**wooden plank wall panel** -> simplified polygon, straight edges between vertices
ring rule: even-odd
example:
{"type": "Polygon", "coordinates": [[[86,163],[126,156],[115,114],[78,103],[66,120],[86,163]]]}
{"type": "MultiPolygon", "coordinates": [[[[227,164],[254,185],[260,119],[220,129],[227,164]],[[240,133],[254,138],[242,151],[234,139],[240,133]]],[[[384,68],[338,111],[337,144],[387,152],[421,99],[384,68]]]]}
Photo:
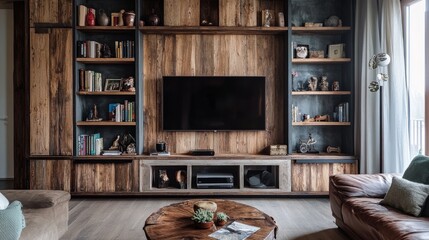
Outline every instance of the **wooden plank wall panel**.
{"type": "Polygon", "coordinates": [[[161,140],[167,142],[169,151],[175,153],[185,153],[192,149],[201,148],[213,148],[218,153],[247,153],[252,154],[261,153],[265,147],[271,144],[284,143],[284,110],[283,87],[285,68],[275,68],[284,65],[283,46],[283,41],[281,37],[271,35],[267,36],[260,35],[256,36],[242,35],[148,35],[143,39],[144,53],[144,93],[144,111],[145,115],[144,128],[145,144],[144,148],[146,153],[154,150],[155,142],[161,140]],[[173,75],[242,76],[266,76],[266,113],[267,131],[254,131],[210,132],[162,132],[161,92],[162,88],[161,84],[162,76],[175,76],[173,75]]]}
{"type": "Polygon", "coordinates": [[[50,136],[49,131],[50,118],[49,86],[49,61],[50,57],[49,46],[49,34],[36,34],[34,29],[30,29],[30,118],[30,155],[49,155],[49,144],[50,136]]]}
{"type": "Polygon", "coordinates": [[[102,164],[95,164],[95,192],[114,192],[115,190],[115,164],[113,163],[104,163],[102,164]]]}
{"type": "Polygon", "coordinates": [[[63,24],[67,26],[72,26],[72,0],[29,0],[29,5],[30,27],[34,27],[34,23],[59,23],[63,24]]]}
{"type": "Polygon", "coordinates": [[[71,183],[70,179],[71,175],[71,160],[30,160],[30,189],[56,190],[62,190],[70,192],[71,188],[71,183]]]}
{"type": "Polygon", "coordinates": [[[175,0],[164,0],[164,26],[198,26],[200,25],[199,21],[200,17],[200,0],[183,0],[179,1],[175,0]]]}
{"type": "Polygon", "coordinates": [[[310,192],[314,191],[319,192],[329,192],[329,176],[337,174],[357,174],[357,164],[345,163],[322,163],[298,164],[294,163],[296,164],[292,164],[292,191],[297,192],[310,192]]]}
{"type": "Polygon", "coordinates": [[[37,34],[33,28],[30,31],[30,124],[30,155],[72,155],[73,135],[72,114],[73,116],[72,106],[73,102],[72,95],[73,88],[72,81],[72,29],[51,29],[49,34],[37,34]]]}

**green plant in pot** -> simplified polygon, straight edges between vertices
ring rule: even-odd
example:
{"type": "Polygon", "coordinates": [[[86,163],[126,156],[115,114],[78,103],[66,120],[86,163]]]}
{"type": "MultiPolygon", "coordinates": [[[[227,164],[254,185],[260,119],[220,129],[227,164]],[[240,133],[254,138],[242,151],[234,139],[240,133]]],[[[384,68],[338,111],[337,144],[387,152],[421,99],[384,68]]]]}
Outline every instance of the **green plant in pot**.
{"type": "Polygon", "coordinates": [[[206,229],[212,227],[213,223],[213,219],[214,215],[213,212],[210,211],[205,209],[199,209],[195,211],[194,214],[191,219],[193,220],[197,228],[206,229]]]}
{"type": "Polygon", "coordinates": [[[227,221],[229,218],[229,217],[226,213],[222,212],[218,212],[216,215],[216,225],[221,226],[225,225],[227,221]]]}

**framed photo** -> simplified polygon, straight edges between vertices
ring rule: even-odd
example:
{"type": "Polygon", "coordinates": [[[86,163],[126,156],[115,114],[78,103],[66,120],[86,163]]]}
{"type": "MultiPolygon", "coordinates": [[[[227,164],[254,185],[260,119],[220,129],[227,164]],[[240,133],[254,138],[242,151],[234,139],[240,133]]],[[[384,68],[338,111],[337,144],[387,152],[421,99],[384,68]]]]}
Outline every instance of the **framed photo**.
{"type": "Polygon", "coordinates": [[[119,13],[111,13],[111,26],[118,26],[119,20],[119,13]]]}
{"type": "Polygon", "coordinates": [[[106,79],[105,86],[104,90],[107,91],[119,91],[121,90],[122,80],[123,79],[106,79]]]}
{"type": "Polygon", "coordinates": [[[332,44],[328,46],[328,58],[341,58],[345,57],[345,52],[344,47],[345,49],[345,44],[332,44]]]}

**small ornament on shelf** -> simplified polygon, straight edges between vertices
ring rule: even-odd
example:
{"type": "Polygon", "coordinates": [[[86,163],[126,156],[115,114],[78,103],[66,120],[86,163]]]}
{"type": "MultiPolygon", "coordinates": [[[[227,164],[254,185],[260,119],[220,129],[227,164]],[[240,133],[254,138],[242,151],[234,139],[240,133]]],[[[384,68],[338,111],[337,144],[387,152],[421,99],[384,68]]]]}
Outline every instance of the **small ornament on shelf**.
{"type": "Polygon", "coordinates": [[[329,89],[329,84],[327,78],[327,76],[322,76],[321,79],[321,83],[320,81],[319,87],[321,91],[328,91],[329,89]]]}
{"type": "Polygon", "coordinates": [[[102,121],[102,118],[99,118],[98,113],[97,106],[95,103],[92,108],[91,108],[87,118],[86,121],[102,121]]]}

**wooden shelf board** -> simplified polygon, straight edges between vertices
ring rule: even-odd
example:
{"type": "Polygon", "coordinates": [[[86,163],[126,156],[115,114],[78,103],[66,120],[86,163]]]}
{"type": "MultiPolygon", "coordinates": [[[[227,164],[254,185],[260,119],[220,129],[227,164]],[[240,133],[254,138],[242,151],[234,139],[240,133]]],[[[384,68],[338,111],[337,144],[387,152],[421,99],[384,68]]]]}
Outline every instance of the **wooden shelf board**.
{"type": "MultiPolygon", "coordinates": [[[[217,160],[287,160],[289,159],[287,155],[281,156],[277,156],[250,154],[217,154],[214,156],[195,156],[188,154],[174,154],[176,155],[164,156],[159,156],[141,155],[137,156],[142,160],[169,160],[200,160],[204,159],[217,160]]],[[[250,164],[245,164],[248,165],[252,165],[252,163],[248,163],[250,164]]]]}
{"type": "Polygon", "coordinates": [[[224,26],[145,26],[140,28],[140,32],[147,34],[231,34],[235,35],[260,34],[279,34],[287,32],[288,28],[286,27],[246,27],[224,26]]]}
{"type": "Polygon", "coordinates": [[[352,124],[349,122],[294,122],[293,121],[292,126],[349,126],[352,124]]]}
{"type": "Polygon", "coordinates": [[[115,32],[132,31],[136,30],[136,27],[132,26],[76,26],[76,29],[85,32],[115,32]]]}
{"type": "Polygon", "coordinates": [[[75,125],[80,126],[136,126],[136,122],[123,122],[105,121],[79,121],[75,123],[77,124],[75,125]]]}
{"type": "Polygon", "coordinates": [[[310,33],[315,34],[313,33],[330,34],[335,34],[343,32],[347,32],[351,30],[351,27],[349,26],[344,26],[342,27],[292,27],[292,30],[293,34],[303,34],[310,33]]]}
{"type": "Polygon", "coordinates": [[[110,91],[92,92],[84,91],[80,91],[76,93],[78,94],[76,95],[119,95],[117,96],[126,95],[136,95],[136,93],[135,92],[117,91],[110,91]]]}
{"type": "Polygon", "coordinates": [[[123,191],[113,192],[71,192],[72,197],[90,197],[94,196],[101,197],[128,196],[166,196],[167,193],[170,196],[208,196],[206,197],[221,196],[225,197],[228,196],[259,196],[263,195],[270,196],[293,196],[297,197],[314,196],[322,196],[326,197],[328,194],[328,192],[322,192],[318,191],[312,192],[305,191],[301,192],[291,192],[282,190],[274,191],[250,191],[246,187],[246,191],[238,191],[235,189],[233,189],[237,191],[224,191],[221,189],[209,189],[209,191],[199,191],[203,189],[198,189],[198,191],[190,191],[187,189],[169,189],[169,191],[156,191],[152,190],[140,192],[127,192],[123,191]]]}
{"type": "Polygon", "coordinates": [[[292,95],[298,96],[301,95],[350,95],[351,93],[351,91],[292,91],[292,95]]]}
{"type": "Polygon", "coordinates": [[[351,62],[351,59],[349,58],[308,58],[302,59],[298,58],[294,58],[293,60],[292,58],[292,63],[301,64],[309,64],[313,63],[314,64],[318,63],[322,64],[337,63],[344,63],[351,62]]]}
{"type": "Polygon", "coordinates": [[[288,155],[292,160],[295,159],[300,159],[319,160],[329,159],[332,160],[356,160],[356,157],[351,155],[344,154],[330,153],[323,152],[321,153],[316,154],[312,153],[304,153],[306,154],[300,153],[293,153],[288,155]]]}
{"type": "Polygon", "coordinates": [[[119,64],[134,63],[136,59],[132,58],[76,58],[76,61],[79,62],[83,63],[102,64],[119,64]]]}
{"type": "Polygon", "coordinates": [[[73,157],[73,160],[80,160],[91,161],[91,160],[95,161],[106,160],[110,160],[121,161],[121,160],[125,161],[134,160],[136,155],[86,155],[84,156],[77,156],[73,157]]]}

